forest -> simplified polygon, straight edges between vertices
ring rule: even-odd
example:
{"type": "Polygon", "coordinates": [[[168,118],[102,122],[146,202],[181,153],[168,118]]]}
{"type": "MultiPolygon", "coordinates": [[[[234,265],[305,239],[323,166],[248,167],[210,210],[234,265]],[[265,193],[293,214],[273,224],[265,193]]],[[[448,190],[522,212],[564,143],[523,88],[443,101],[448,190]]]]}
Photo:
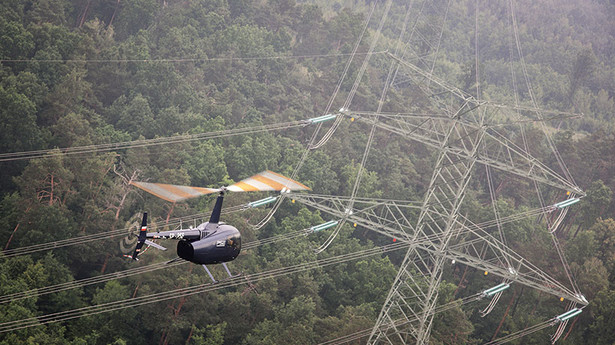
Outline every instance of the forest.
{"type": "MultiPolygon", "coordinates": [[[[390,84],[386,72],[398,47],[436,53],[428,78],[433,75],[471,97],[495,104],[516,105],[518,109],[546,108],[545,118],[510,124],[501,111],[494,114],[504,134],[538,160],[573,181],[584,193],[553,233],[548,228],[549,214],[538,214],[501,225],[512,250],[565,285],[569,272],[589,304],[568,323],[557,344],[615,344],[615,125],[615,2],[604,0],[431,1],[287,0],[4,0],[0,4],[0,246],[0,344],[365,344],[404,260],[405,250],[387,250],[394,240],[368,227],[346,222],[324,252],[314,251],[328,241],[332,229],[314,233],[302,231],[335,218],[298,200],[282,198],[279,207],[241,207],[273,193],[229,193],[222,219],[240,229],[245,250],[228,267],[240,277],[214,284],[200,265],[182,262],[164,264],[175,257],[175,242],[161,241],[170,251],[146,250],[135,263],[123,256],[132,252],[143,211],[149,212],[151,231],[198,225],[209,218],[216,197],[208,196],[170,204],[131,185],[133,181],[143,181],[214,188],[226,186],[267,169],[291,177],[311,188],[307,195],[421,202],[430,186],[436,153],[432,147],[359,122],[359,112],[419,113],[433,110],[415,82],[399,72],[390,84]],[[410,6],[429,8],[427,20],[407,29],[433,33],[434,41],[403,41],[402,27],[410,6]],[[339,120],[313,125],[304,121],[332,112],[339,120]],[[566,264],[565,270],[555,247],[561,245],[566,264]]],[[[501,282],[493,274],[449,260],[444,265],[437,302],[454,306],[434,316],[429,344],[483,344],[545,322],[566,311],[567,301],[514,282],[487,316],[480,315],[489,299],[464,304],[460,301],[501,282]]],[[[476,164],[458,213],[476,223],[513,216],[564,200],[565,192],[539,188],[528,180],[476,164]]],[[[556,325],[510,341],[514,344],[548,344],[556,325]]],[[[227,275],[219,265],[209,265],[214,277],[227,275]]],[[[417,223],[417,211],[406,212],[410,223],[417,223]]],[[[407,59],[420,65],[426,55],[407,59]]]]}

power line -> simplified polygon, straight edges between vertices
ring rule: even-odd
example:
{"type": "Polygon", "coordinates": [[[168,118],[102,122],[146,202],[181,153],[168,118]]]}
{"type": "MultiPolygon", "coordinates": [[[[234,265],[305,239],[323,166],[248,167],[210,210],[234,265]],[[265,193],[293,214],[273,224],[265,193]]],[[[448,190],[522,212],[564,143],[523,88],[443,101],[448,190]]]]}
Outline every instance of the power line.
{"type": "MultiPolygon", "coordinates": [[[[168,268],[176,267],[189,262],[183,260],[174,262],[162,262],[111,273],[103,274],[98,276],[75,280],[62,283],[14,293],[0,297],[0,304],[8,303],[14,301],[73,289],[123,278],[168,268]]],[[[247,250],[284,240],[294,239],[308,234],[309,229],[304,229],[260,240],[251,241],[245,244],[242,249],[247,250]]]]}
{"type": "MultiPolygon", "coordinates": [[[[64,247],[83,244],[99,240],[104,240],[121,236],[126,236],[132,227],[125,228],[89,235],[75,237],[49,242],[41,243],[29,246],[5,250],[1,252],[0,258],[8,258],[16,256],[24,255],[42,251],[51,250],[64,247]]],[[[203,218],[209,215],[209,213],[199,213],[175,219],[164,225],[165,226],[173,227],[180,226],[185,222],[193,221],[197,219],[203,218]]],[[[234,213],[245,209],[247,204],[224,208],[223,210],[223,214],[234,213]]]]}
{"type": "MultiPolygon", "coordinates": [[[[318,345],[334,345],[343,344],[363,338],[369,336],[372,330],[371,326],[370,328],[365,329],[333,339],[321,343],[318,345]]],[[[477,301],[481,299],[481,293],[476,293],[478,294],[471,295],[458,300],[454,300],[445,304],[439,306],[434,310],[434,314],[446,311],[459,306],[465,305],[469,303],[477,301]]],[[[404,319],[399,319],[394,321],[392,325],[384,325],[387,329],[395,327],[400,327],[408,323],[416,320],[416,318],[411,319],[413,320],[408,321],[404,319]]]]}
{"type": "Polygon", "coordinates": [[[304,59],[315,58],[319,58],[340,57],[354,55],[372,55],[383,54],[387,51],[378,51],[376,52],[361,52],[345,53],[323,54],[289,55],[284,55],[252,57],[233,57],[195,58],[154,59],[1,59],[0,63],[182,63],[205,62],[218,62],[247,61],[270,60],[304,59]]]}
{"type": "Polygon", "coordinates": [[[245,127],[218,131],[184,135],[180,135],[149,139],[145,139],[113,143],[105,144],[100,144],[62,148],[39,150],[4,153],[0,154],[0,162],[14,161],[21,160],[39,158],[46,158],[64,155],[73,155],[98,152],[105,152],[123,149],[180,143],[239,135],[251,134],[269,131],[286,129],[305,126],[310,123],[305,120],[299,120],[295,121],[285,122],[249,127],[245,127]]]}
{"type": "MultiPolygon", "coordinates": [[[[343,118],[342,116],[337,116],[336,120],[329,130],[324,134],[320,141],[314,144],[322,127],[322,122],[318,123],[318,124],[301,156],[300,161],[296,164],[290,179],[296,179],[299,172],[306,160],[309,154],[312,150],[317,149],[324,145],[333,135],[339,126],[343,118]]],[[[360,44],[367,29],[372,15],[375,8],[375,2],[365,20],[363,29],[360,35],[356,41],[352,52],[350,55],[343,72],[339,79],[335,89],[331,96],[325,109],[323,115],[329,114],[335,100],[347,75],[349,68],[356,54],[360,44]]],[[[255,225],[253,226],[255,229],[259,229],[269,222],[280,206],[285,196],[283,194],[276,202],[268,214],[255,225]]]]}
{"type": "MultiPolygon", "coordinates": [[[[161,269],[175,267],[188,262],[180,260],[179,262],[169,263],[163,262],[140,267],[133,268],[122,271],[104,274],[99,276],[82,279],[39,288],[15,293],[0,297],[0,304],[26,298],[59,292],[85,286],[109,281],[154,271],[161,269]]],[[[304,229],[260,240],[250,241],[242,249],[249,250],[264,245],[269,244],[283,240],[292,239],[309,234],[309,229],[304,229]]],[[[180,224],[188,218],[200,217],[205,214],[198,214],[185,217],[169,224],[180,224]]],[[[129,228],[119,230],[124,234],[129,228]]],[[[437,236],[431,235],[435,238],[437,236]]]]}
{"type": "Polygon", "coordinates": [[[243,284],[245,279],[253,282],[272,278],[276,278],[291,274],[359,259],[378,254],[383,254],[408,247],[408,244],[396,243],[382,246],[309,262],[233,278],[216,284],[210,283],[156,293],[144,296],[80,308],[19,320],[0,323],[0,334],[26,328],[78,318],[82,317],[154,303],[222,289],[243,284]]]}

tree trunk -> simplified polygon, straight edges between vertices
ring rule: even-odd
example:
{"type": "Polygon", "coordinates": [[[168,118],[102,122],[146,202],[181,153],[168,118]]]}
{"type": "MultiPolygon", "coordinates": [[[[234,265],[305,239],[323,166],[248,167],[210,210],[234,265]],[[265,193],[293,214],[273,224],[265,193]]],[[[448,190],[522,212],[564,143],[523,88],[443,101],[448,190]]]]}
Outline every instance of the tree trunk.
{"type": "Polygon", "coordinates": [[[504,322],[506,317],[508,314],[511,307],[516,296],[516,288],[511,299],[503,316],[491,340],[491,341],[495,340],[500,329],[504,322]]]}
{"type": "Polygon", "coordinates": [[[87,13],[89,12],[89,8],[91,4],[91,0],[88,0],[88,1],[85,8],[82,12],[81,19],[80,17],[79,26],[77,27],[81,28],[82,27],[84,23],[86,18],[87,18],[87,13]]]}
{"type": "Polygon", "coordinates": [[[465,269],[460,280],[459,284],[455,290],[453,294],[454,298],[455,297],[457,293],[460,289],[461,288],[466,276],[468,269],[469,266],[465,266],[465,269]]]}
{"type": "MultiPolygon", "coordinates": [[[[20,225],[21,221],[16,225],[16,226],[10,236],[5,246],[4,250],[7,250],[14,235],[18,229],[20,225]]],[[[24,215],[24,216],[30,211],[31,207],[29,207],[25,210],[24,215]]]]}
{"type": "Polygon", "coordinates": [[[175,203],[173,203],[167,214],[166,221],[165,219],[165,224],[169,225],[168,224],[170,219],[170,217],[174,209],[175,203]]]}
{"type": "Polygon", "coordinates": [[[110,257],[110,254],[107,254],[105,259],[101,270],[101,274],[105,274],[103,273],[105,272],[109,257],[110,257]]]}
{"type": "Polygon", "coordinates": [[[141,282],[140,280],[137,284],[137,286],[136,286],[132,296],[132,298],[135,298],[141,283],[141,282]]]}
{"type": "Polygon", "coordinates": [[[522,296],[525,286],[522,286],[521,289],[519,296],[519,297],[515,303],[513,307],[513,309],[511,313],[511,316],[514,317],[518,304],[522,297],[522,296]]]}
{"type": "Polygon", "coordinates": [[[185,345],[188,345],[190,343],[191,337],[192,337],[195,326],[193,325],[191,328],[190,332],[186,341],[185,345]]]}
{"type": "Polygon", "coordinates": [[[571,325],[568,331],[564,337],[563,341],[565,341],[571,332],[572,330],[579,318],[577,316],[571,325]]]}
{"type": "Polygon", "coordinates": [[[114,18],[119,7],[120,1],[121,0],[117,0],[116,6],[113,13],[109,23],[108,26],[108,27],[112,25],[114,18]]]}
{"type": "Polygon", "coordinates": [[[572,238],[575,239],[579,232],[582,226],[583,225],[579,224],[572,238]]]}
{"type": "Polygon", "coordinates": [[[54,176],[52,173],[51,178],[50,189],[49,206],[52,206],[53,202],[54,195],[53,197],[54,191],[54,176]]]}
{"type": "Polygon", "coordinates": [[[18,229],[20,225],[20,223],[18,223],[11,234],[5,246],[4,250],[7,250],[14,235],[18,229]]]}

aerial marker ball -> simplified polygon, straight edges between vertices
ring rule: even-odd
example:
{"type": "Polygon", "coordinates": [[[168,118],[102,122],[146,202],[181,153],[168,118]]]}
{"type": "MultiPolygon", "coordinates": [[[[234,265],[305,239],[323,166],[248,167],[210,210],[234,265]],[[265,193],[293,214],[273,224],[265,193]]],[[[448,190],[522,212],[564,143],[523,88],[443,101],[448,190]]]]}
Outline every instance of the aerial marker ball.
{"type": "Polygon", "coordinates": [[[569,196],[571,193],[570,191],[567,191],[566,194],[567,195],[569,196]]]}
{"type": "Polygon", "coordinates": [[[485,276],[488,275],[488,271],[485,271],[484,274],[485,276]]]}
{"type": "Polygon", "coordinates": [[[564,297],[560,297],[560,301],[563,302],[564,301],[564,297]]]}
{"type": "Polygon", "coordinates": [[[291,203],[295,203],[295,199],[293,199],[292,198],[291,203]]]}
{"type": "Polygon", "coordinates": [[[357,223],[354,223],[353,226],[354,227],[356,228],[357,227],[357,223]]]}
{"type": "Polygon", "coordinates": [[[351,117],[350,121],[353,122],[354,122],[355,118],[353,117],[351,117]]]}
{"type": "Polygon", "coordinates": [[[453,264],[457,263],[455,262],[457,261],[453,259],[451,262],[453,264]]]}
{"type": "Polygon", "coordinates": [[[398,240],[395,238],[394,237],[393,242],[396,242],[398,240]]]}

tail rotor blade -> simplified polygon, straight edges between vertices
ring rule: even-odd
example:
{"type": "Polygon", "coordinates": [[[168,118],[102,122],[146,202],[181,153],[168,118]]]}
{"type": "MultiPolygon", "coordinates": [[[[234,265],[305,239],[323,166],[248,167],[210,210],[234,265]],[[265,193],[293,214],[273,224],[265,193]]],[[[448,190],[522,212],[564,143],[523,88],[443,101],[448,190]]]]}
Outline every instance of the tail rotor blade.
{"type": "Polygon", "coordinates": [[[132,256],[132,260],[137,260],[137,256],[139,255],[147,237],[147,213],[146,211],[143,215],[142,223],[140,231],[138,237],[138,241],[134,252],[132,256]]]}

